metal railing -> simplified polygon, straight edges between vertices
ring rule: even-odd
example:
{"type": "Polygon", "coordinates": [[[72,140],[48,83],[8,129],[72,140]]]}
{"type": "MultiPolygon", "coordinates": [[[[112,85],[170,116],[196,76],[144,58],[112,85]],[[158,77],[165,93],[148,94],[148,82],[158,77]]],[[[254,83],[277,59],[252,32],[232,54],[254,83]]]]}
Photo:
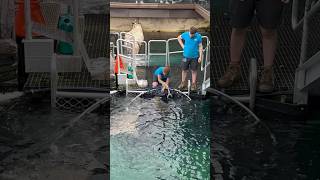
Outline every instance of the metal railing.
{"type": "Polygon", "coordinates": [[[149,40],[148,43],[148,66],[150,66],[150,60],[152,56],[164,56],[165,58],[165,65],[170,65],[170,61],[168,60],[167,49],[167,41],[165,40],[149,40]],[[158,53],[151,52],[151,45],[156,43],[157,43],[159,43],[157,44],[163,43],[164,45],[163,49],[165,49],[165,52],[163,53],[156,52],[158,53]]]}
{"type": "Polygon", "coordinates": [[[306,0],[305,5],[303,17],[299,20],[298,15],[299,17],[299,8],[301,1],[297,0],[293,0],[292,11],[292,27],[295,31],[296,30],[301,27],[302,27],[302,33],[303,31],[302,38],[301,48],[300,61],[299,66],[296,71],[295,85],[294,94],[294,102],[300,104],[307,104],[308,94],[307,92],[302,92],[305,85],[306,73],[307,69],[306,67],[310,67],[310,64],[312,64],[316,63],[317,62],[310,63],[310,61],[316,58],[313,57],[320,55],[318,51],[315,55],[308,59],[307,58],[307,54],[309,34],[309,28],[310,24],[309,21],[314,17],[316,13],[320,11],[320,1],[318,0],[306,0]],[[304,64],[309,64],[308,66],[304,64]]]}
{"type": "MultiPolygon", "coordinates": [[[[170,47],[170,43],[178,40],[178,38],[171,38],[167,40],[149,40],[148,43],[144,41],[138,42],[144,45],[144,53],[136,54],[133,53],[134,42],[135,43],[133,35],[132,34],[133,40],[128,40],[122,39],[127,35],[132,35],[125,32],[121,32],[118,39],[115,47],[117,48],[117,55],[127,61],[126,63],[130,63],[132,67],[136,67],[136,65],[141,65],[140,61],[148,62],[147,63],[150,67],[151,56],[164,56],[165,60],[165,65],[170,65],[171,61],[170,60],[170,55],[175,54],[183,54],[183,49],[175,50],[171,51],[170,47]],[[151,47],[158,43],[164,44],[162,48],[156,47],[159,49],[164,49],[164,52],[153,52],[151,47]]],[[[210,39],[206,36],[202,36],[203,42],[204,43],[203,54],[201,64],[201,72],[203,72],[202,93],[205,93],[204,90],[210,86],[210,77],[211,76],[207,77],[208,69],[210,66],[210,39]]],[[[121,75],[120,67],[120,63],[118,63],[118,70],[119,68],[118,74],[121,75]]]]}

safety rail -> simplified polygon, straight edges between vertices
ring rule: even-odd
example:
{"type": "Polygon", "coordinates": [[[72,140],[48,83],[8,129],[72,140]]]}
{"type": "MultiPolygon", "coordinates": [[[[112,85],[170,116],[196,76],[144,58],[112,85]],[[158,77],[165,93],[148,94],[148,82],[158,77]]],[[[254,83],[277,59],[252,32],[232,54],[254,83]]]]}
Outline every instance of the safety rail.
{"type": "Polygon", "coordinates": [[[166,49],[167,53],[166,51],[167,56],[167,60],[170,65],[170,55],[175,54],[182,54],[183,52],[182,48],[179,48],[182,50],[176,51],[172,51],[171,53],[170,48],[170,42],[177,41],[178,41],[178,38],[171,38],[167,40],[166,49]]]}
{"type": "Polygon", "coordinates": [[[148,43],[148,66],[150,66],[150,62],[151,56],[165,56],[165,65],[169,65],[170,63],[169,61],[168,63],[167,48],[167,41],[165,40],[149,40],[148,43]],[[164,50],[165,48],[165,53],[155,53],[151,52],[151,45],[155,43],[164,43],[165,45],[164,50]]]}
{"type": "MultiPolygon", "coordinates": [[[[316,68],[320,66],[318,65],[315,64],[320,62],[313,59],[318,59],[320,56],[320,51],[312,56],[311,58],[307,59],[307,48],[309,36],[309,28],[310,22],[309,24],[310,19],[314,17],[316,13],[320,11],[320,0],[306,0],[305,5],[303,17],[299,21],[298,17],[299,13],[299,0],[293,0],[292,9],[292,28],[295,30],[302,26],[302,39],[301,48],[300,61],[299,66],[296,71],[295,83],[294,94],[294,103],[301,104],[307,104],[308,98],[308,93],[305,87],[312,83],[306,83],[308,72],[310,67],[316,68]],[[305,65],[308,64],[308,66],[305,65]]],[[[312,79],[314,80],[320,77],[320,73],[311,73],[312,79]]],[[[320,70],[315,70],[318,72],[320,70]]]]}
{"type": "Polygon", "coordinates": [[[136,64],[134,65],[139,66],[144,66],[148,65],[149,67],[148,54],[148,46],[146,41],[135,41],[132,43],[136,42],[140,43],[140,46],[144,46],[144,53],[140,53],[140,52],[137,54],[135,54],[135,60],[136,64]]]}
{"type": "MultiPolygon", "coordinates": [[[[205,92],[206,94],[205,90],[210,87],[210,75],[208,79],[207,77],[207,73],[208,73],[207,69],[210,68],[210,42],[209,37],[205,36],[202,36],[202,42],[205,42],[205,45],[202,53],[206,55],[202,56],[201,65],[201,70],[203,73],[203,80],[201,88],[201,92],[204,96],[205,92]]],[[[170,63],[170,55],[175,54],[182,54],[183,52],[182,48],[179,48],[182,50],[172,51],[171,52],[170,46],[170,42],[177,41],[178,41],[178,38],[171,38],[167,40],[166,50],[167,48],[167,60],[169,65],[170,63]]]]}
{"type": "MultiPolygon", "coordinates": [[[[132,53],[133,47],[134,42],[133,44],[133,42],[122,39],[118,39],[117,42],[117,56],[123,58],[130,63],[134,63],[134,54],[132,53]],[[124,50],[126,49],[127,50],[127,54],[124,54],[124,50]],[[131,50],[131,55],[130,53],[131,50]]],[[[118,74],[121,74],[120,69],[120,63],[118,63],[118,74]]]]}
{"type": "MultiPolygon", "coordinates": [[[[117,52],[118,56],[125,59],[130,63],[132,67],[140,66],[144,64],[140,63],[144,60],[147,60],[147,65],[150,66],[151,56],[163,56],[165,59],[165,65],[171,66],[170,55],[175,54],[182,54],[184,50],[177,50],[171,51],[170,46],[171,42],[178,41],[178,38],[171,38],[167,40],[149,40],[148,42],[142,41],[138,43],[144,44],[144,53],[136,54],[133,53],[133,49],[135,41],[134,42],[134,37],[128,40],[122,39],[127,35],[131,36],[132,34],[124,32],[121,32],[117,41],[116,46],[112,46],[117,48],[117,52]],[[153,52],[151,47],[155,44],[159,44],[160,43],[164,45],[157,49],[164,49],[164,52],[153,52]]],[[[201,88],[201,93],[205,95],[205,90],[210,87],[210,77],[211,76],[207,77],[208,69],[210,66],[210,41],[208,36],[202,36],[204,46],[203,50],[203,54],[201,64],[201,72],[203,72],[203,80],[201,88]]],[[[118,75],[121,75],[120,68],[120,63],[118,63],[118,70],[119,68],[118,75]]],[[[135,71],[134,74],[135,76],[135,71]]]]}

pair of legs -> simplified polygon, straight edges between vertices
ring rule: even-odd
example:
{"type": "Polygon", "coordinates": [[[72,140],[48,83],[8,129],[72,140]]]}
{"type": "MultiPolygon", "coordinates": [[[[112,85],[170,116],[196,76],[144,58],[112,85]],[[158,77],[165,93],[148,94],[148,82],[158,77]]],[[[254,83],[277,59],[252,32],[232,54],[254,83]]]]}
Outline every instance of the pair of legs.
{"type": "Polygon", "coordinates": [[[199,58],[183,58],[182,63],[182,81],[178,88],[181,89],[185,88],[186,84],[186,80],[187,74],[189,69],[191,69],[192,81],[192,90],[196,90],[197,77],[198,59],[199,58]]]}
{"type": "MultiPolygon", "coordinates": [[[[192,84],[196,84],[197,78],[197,71],[191,70],[192,80],[192,84]]],[[[186,79],[188,70],[182,70],[182,81],[185,82],[186,82],[186,79]]]]}
{"type": "MultiPolygon", "coordinates": [[[[264,60],[264,66],[272,66],[274,62],[275,55],[277,44],[277,31],[274,29],[266,29],[260,26],[260,28],[262,36],[263,54],[264,60]]],[[[231,64],[239,64],[243,48],[244,48],[246,36],[247,28],[233,28],[231,36],[230,47],[230,52],[231,64]]]]}
{"type": "Polygon", "coordinates": [[[220,87],[225,88],[230,86],[239,78],[240,74],[240,65],[239,67],[242,51],[245,44],[247,29],[251,22],[253,17],[256,16],[259,24],[262,36],[263,53],[264,61],[264,68],[260,82],[259,87],[259,91],[264,92],[271,92],[273,89],[273,73],[272,66],[274,62],[275,54],[277,46],[277,28],[281,21],[281,17],[284,3],[282,1],[278,0],[231,0],[231,24],[233,28],[232,31],[230,43],[230,57],[231,61],[229,67],[223,77],[219,81],[218,83],[220,87]]]}

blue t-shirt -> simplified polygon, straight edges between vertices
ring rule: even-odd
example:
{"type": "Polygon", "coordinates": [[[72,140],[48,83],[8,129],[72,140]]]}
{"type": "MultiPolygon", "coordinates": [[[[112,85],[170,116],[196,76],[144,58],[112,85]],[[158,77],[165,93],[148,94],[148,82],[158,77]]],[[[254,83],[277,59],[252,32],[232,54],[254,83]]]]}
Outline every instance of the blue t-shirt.
{"type": "Polygon", "coordinates": [[[165,76],[163,72],[164,71],[164,67],[160,67],[156,69],[154,73],[154,74],[157,78],[159,74],[160,75],[162,80],[166,80],[169,76],[170,78],[170,73],[169,73],[165,76]]]}
{"type": "Polygon", "coordinates": [[[181,37],[184,41],[184,45],[183,56],[186,58],[198,58],[199,56],[199,44],[202,43],[202,37],[199,33],[195,33],[194,37],[191,38],[189,32],[183,32],[185,33],[181,34],[181,37]]]}

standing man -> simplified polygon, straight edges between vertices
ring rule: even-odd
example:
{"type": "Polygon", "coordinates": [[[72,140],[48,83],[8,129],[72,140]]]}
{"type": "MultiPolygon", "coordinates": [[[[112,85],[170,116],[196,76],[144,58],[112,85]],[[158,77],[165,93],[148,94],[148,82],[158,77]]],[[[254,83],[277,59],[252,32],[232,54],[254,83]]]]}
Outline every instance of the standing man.
{"type": "Polygon", "coordinates": [[[272,92],[274,84],[273,79],[273,69],[272,67],[274,63],[275,54],[277,46],[277,28],[281,22],[281,18],[284,4],[289,2],[289,0],[230,0],[231,6],[231,21],[232,31],[230,43],[230,53],[231,61],[225,73],[218,82],[219,87],[224,88],[228,88],[236,81],[240,78],[240,60],[242,51],[245,43],[247,28],[251,24],[252,18],[256,15],[260,28],[262,36],[263,52],[264,61],[264,65],[261,78],[259,84],[258,90],[265,93],[272,92]]]}
{"type": "Polygon", "coordinates": [[[179,89],[181,90],[186,88],[187,84],[186,82],[187,70],[191,69],[192,73],[192,83],[191,90],[196,92],[197,88],[196,84],[197,78],[197,72],[198,64],[201,63],[202,57],[202,53],[203,49],[202,44],[202,36],[198,33],[196,28],[195,27],[191,27],[189,31],[190,32],[185,32],[182,34],[178,36],[178,39],[179,43],[183,50],[182,69],[182,80],[178,88],[179,89]]]}

